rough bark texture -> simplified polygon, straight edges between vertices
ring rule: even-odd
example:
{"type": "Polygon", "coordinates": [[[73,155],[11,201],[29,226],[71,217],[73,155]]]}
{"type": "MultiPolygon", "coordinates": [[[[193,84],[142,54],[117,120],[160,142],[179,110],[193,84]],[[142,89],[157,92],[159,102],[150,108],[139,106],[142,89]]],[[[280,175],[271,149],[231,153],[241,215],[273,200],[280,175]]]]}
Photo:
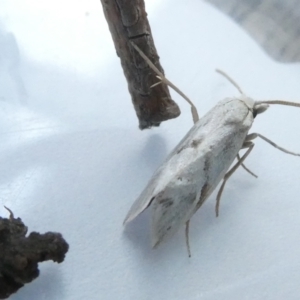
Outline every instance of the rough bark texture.
{"type": "Polygon", "coordinates": [[[59,263],[63,261],[66,253],[69,247],[68,245],[60,233],[49,232],[42,234],[35,232],[30,233],[26,238],[27,228],[20,218],[15,219],[11,213],[10,219],[2,218],[0,216],[0,299],[6,299],[13,293],[14,293],[26,283],[29,283],[39,276],[38,263],[43,261],[52,260],[59,263]]]}
{"type": "Polygon", "coordinates": [[[128,83],[128,87],[139,122],[140,129],[150,128],[152,126],[158,126],[163,121],[174,118],[180,115],[180,110],[176,103],[171,98],[168,88],[165,84],[161,84],[151,89],[150,86],[158,81],[154,72],[149,68],[147,64],[134,49],[129,42],[133,40],[137,45],[149,58],[163,74],[163,70],[159,62],[159,57],[155,48],[143,0],[101,0],[105,16],[113,39],[117,54],[120,58],[124,73],[128,83]]]}
{"type": "Polygon", "coordinates": [[[273,59],[282,62],[296,62],[300,61],[300,4],[299,0],[206,0],[231,17],[245,29],[261,46],[273,59]]]}

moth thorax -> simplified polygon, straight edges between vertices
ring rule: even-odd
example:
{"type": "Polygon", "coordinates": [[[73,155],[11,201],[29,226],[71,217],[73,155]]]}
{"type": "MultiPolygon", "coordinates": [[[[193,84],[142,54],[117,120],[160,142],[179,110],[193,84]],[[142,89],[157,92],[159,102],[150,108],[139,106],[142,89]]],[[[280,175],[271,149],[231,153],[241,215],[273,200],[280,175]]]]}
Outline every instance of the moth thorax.
{"type": "Polygon", "coordinates": [[[242,94],[237,97],[237,98],[242,101],[246,104],[248,108],[252,110],[254,108],[255,102],[253,99],[243,94],[242,94]]]}

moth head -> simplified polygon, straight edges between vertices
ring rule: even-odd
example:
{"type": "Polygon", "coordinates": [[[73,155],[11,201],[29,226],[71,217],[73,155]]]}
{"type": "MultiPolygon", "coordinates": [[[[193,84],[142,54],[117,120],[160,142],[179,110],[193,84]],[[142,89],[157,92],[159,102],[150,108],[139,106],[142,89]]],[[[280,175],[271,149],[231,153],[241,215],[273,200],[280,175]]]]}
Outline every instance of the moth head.
{"type": "Polygon", "coordinates": [[[251,111],[252,111],[254,119],[258,114],[265,112],[268,109],[269,105],[265,103],[259,103],[255,101],[251,98],[243,94],[242,94],[237,98],[244,102],[251,111]]]}

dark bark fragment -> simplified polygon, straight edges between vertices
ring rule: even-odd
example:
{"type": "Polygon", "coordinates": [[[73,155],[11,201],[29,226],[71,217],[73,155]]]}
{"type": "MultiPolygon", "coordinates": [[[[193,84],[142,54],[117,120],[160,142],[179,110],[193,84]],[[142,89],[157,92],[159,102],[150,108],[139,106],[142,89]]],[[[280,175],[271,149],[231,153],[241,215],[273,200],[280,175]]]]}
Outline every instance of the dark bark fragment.
{"type": "Polygon", "coordinates": [[[13,293],[14,293],[25,284],[30,282],[39,276],[38,262],[52,260],[59,263],[63,261],[66,253],[69,247],[68,245],[60,233],[46,232],[48,233],[42,234],[33,231],[26,238],[27,228],[20,218],[14,218],[12,213],[9,219],[0,217],[0,299],[6,299],[13,293]]]}
{"type": "Polygon", "coordinates": [[[147,64],[133,48],[130,43],[132,39],[157,67],[163,73],[164,73],[159,61],[159,57],[156,51],[145,9],[144,0],[101,0],[105,16],[113,39],[117,54],[120,58],[124,73],[128,83],[128,87],[139,122],[140,129],[149,128],[153,126],[158,126],[163,121],[174,118],[180,115],[180,110],[176,103],[171,98],[168,88],[165,84],[161,84],[151,89],[150,86],[158,81],[154,72],[149,68],[147,64]]]}

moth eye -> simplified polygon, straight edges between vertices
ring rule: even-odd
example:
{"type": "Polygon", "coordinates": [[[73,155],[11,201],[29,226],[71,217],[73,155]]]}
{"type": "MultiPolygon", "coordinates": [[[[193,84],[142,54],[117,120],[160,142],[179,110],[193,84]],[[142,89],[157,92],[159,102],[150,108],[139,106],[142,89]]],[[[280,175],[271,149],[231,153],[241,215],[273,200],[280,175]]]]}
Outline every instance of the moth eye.
{"type": "Polygon", "coordinates": [[[258,114],[265,112],[267,110],[269,106],[268,104],[257,104],[259,105],[255,105],[253,109],[253,117],[255,118],[257,115],[258,114]]]}

